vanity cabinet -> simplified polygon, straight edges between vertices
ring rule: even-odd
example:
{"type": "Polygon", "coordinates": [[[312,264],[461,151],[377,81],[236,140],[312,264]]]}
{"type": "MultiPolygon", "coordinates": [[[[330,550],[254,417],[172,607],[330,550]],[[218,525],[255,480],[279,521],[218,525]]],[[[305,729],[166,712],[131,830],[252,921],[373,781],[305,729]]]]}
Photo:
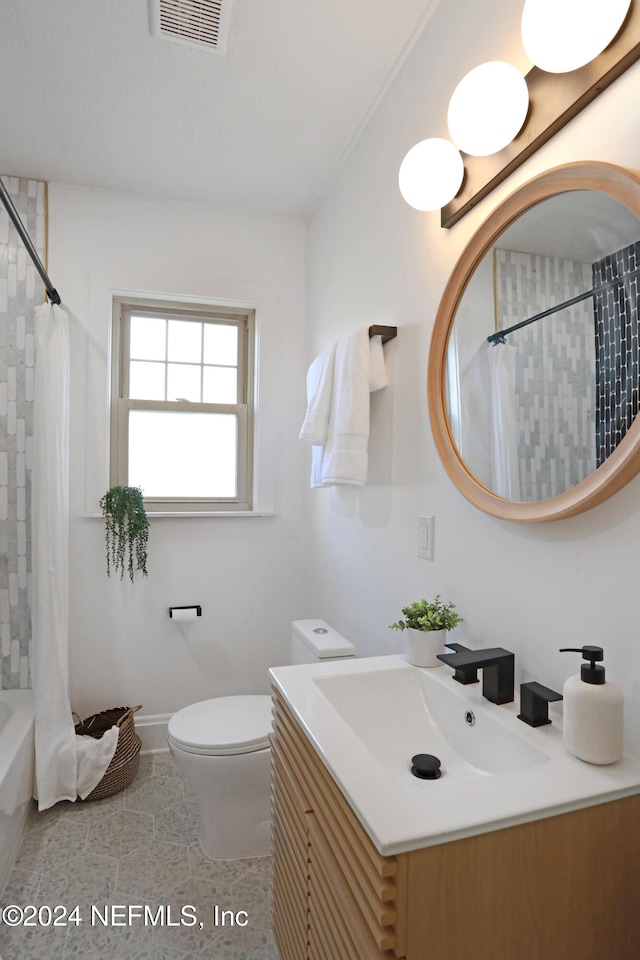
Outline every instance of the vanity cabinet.
{"type": "Polygon", "coordinates": [[[405,957],[406,885],[406,858],[386,857],[379,854],[277,691],[274,695],[274,728],[272,736],[273,784],[274,930],[282,960],[373,960],[405,957]]]}
{"type": "Polygon", "coordinates": [[[640,796],[632,796],[577,811],[392,856],[381,856],[279,693],[274,688],[274,721],[272,739],[273,787],[273,928],[282,960],[382,960],[539,960],[543,957],[565,960],[637,960],[640,940],[640,913],[637,900],[640,887],[640,796]]]}

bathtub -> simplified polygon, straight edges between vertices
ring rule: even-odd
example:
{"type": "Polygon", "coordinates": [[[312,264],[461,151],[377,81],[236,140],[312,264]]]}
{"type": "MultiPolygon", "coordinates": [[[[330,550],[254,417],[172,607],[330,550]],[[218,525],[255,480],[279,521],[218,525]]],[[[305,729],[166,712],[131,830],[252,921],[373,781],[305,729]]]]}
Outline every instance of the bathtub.
{"type": "Polygon", "coordinates": [[[32,690],[0,690],[0,895],[4,889],[16,857],[30,811],[33,790],[34,754],[34,703],[32,690]]]}

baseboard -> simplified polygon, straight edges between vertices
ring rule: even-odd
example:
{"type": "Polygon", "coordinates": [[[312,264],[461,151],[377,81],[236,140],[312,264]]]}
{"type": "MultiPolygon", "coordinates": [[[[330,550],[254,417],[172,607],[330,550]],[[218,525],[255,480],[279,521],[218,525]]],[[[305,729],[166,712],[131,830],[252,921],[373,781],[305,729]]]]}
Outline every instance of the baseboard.
{"type": "Polygon", "coordinates": [[[140,736],[142,743],[142,753],[144,753],[167,749],[167,736],[168,724],[172,714],[152,715],[141,715],[137,714],[135,717],[135,725],[136,733],[140,736]]]}

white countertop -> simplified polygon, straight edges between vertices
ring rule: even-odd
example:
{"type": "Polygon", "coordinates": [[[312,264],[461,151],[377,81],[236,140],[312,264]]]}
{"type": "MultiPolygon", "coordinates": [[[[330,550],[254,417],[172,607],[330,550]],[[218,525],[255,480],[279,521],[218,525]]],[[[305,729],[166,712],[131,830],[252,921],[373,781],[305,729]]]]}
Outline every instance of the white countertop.
{"type": "MultiPolygon", "coordinates": [[[[341,789],[379,852],[387,856],[555,815],[640,793],[640,760],[625,754],[619,762],[600,767],[577,760],[564,749],[560,717],[551,712],[553,723],[533,729],[518,719],[518,701],[497,707],[482,696],[480,683],[465,687],[454,682],[449,666],[424,671],[411,665],[399,655],[271,668],[270,674],[315,749],[341,789]],[[409,774],[410,762],[389,765],[373,754],[322,691],[322,678],[400,670],[419,671],[431,675],[429,682],[454,686],[477,716],[486,715],[546,756],[534,766],[486,775],[443,776],[435,781],[419,780],[409,774]]],[[[395,706],[388,696],[380,706],[393,715],[395,706]]],[[[421,751],[408,741],[407,754],[421,751]]],[[[381,677],[372,677],[380,686],[381,677]]]]}

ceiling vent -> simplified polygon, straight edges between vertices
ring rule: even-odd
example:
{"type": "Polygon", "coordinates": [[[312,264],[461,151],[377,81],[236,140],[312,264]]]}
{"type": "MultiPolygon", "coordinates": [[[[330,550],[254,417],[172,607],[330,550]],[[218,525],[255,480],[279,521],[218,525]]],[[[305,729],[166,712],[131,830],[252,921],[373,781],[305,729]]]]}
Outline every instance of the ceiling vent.
{"type": "Polygon", "coordinates": [[[205,48],[221,54],[226,53],[230,14],[232,0],[150,0],[150,8],[151,30],[153,35],[176,42],[205,48]]]}

